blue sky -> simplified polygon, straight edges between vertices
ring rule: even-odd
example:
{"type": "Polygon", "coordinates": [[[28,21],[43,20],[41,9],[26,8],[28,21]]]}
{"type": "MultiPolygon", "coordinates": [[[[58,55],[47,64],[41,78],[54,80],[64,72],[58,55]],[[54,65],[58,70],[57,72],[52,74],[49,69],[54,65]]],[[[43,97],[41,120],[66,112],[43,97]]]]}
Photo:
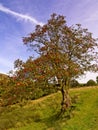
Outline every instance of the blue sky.
{"type": "MultiPolygon", "coordinates": [[[[33,54],[33,52],[28,51],[26,46],[24,46],[22,41],[22,37],[26,36],[31,32],[33,31],[36,24],[38,24],[42,25],[47,22],[47,21],[50,17],[51,14],[54,13],[60,14],[66,16],[67,23],[68,25],[72,25],[78,23],[82,24],[83,27],[88,28],[91,33],[92,31],[94,38],[98,37],[98,0],[0,0],[0,72],[3,73],[7,73],[11,70],[13,69],[13,64],[15,60],[19,58],[25,61],[28,57],[29,56],[33,54]]],[[[83,77],[78,81],[82,82],[86,82],[90,79],[94,79],[95,80],[98,75],[97,73],[89,73],[85,76],[83,77]]]]}

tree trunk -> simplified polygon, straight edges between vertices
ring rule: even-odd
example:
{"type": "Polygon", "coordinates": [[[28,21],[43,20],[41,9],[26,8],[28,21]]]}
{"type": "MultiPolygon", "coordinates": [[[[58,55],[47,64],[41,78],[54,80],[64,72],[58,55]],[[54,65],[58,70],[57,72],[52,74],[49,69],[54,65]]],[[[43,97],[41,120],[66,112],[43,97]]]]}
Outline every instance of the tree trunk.
{"type": "Polygon", "coordinates": [[[68,89],[64,89],[64,86],[62,86],[61,91],[62,96],[61,109],[61,113],[64,113],[69,107],[70,109],[71,103],[71,99],[70,98],[68,89]]]}

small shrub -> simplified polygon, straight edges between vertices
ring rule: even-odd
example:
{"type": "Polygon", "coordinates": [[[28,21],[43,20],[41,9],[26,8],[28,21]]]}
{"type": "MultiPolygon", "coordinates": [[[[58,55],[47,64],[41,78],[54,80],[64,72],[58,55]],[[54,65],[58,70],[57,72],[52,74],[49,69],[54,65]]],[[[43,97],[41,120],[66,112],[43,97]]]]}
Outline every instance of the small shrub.
{"type": "Polygon", "coordinates": [[[74,79],[75,80],[72,80],[70,84],[71,88],[79,87],[80,85],[78,81],[74,79]]]}
{"type": "Polygon", "coordinates": [[[95,86],[96,84],[96,82],[95,81],[91,79],[91,80],[88,81],[86,85],[89,86],[95,86]]]}

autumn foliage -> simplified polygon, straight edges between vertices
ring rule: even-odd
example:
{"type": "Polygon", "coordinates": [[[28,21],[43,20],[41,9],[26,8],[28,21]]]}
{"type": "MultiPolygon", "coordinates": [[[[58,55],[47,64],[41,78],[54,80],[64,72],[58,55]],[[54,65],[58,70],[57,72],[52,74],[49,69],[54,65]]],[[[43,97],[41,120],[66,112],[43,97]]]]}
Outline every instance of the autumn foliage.
{"type": "MultiPolygon", "coordinates": [[[[80,24],[76,24],[75,26],[68,26],[64,16],[59,15],[55,14],[52,14],[51,17],[46,24],[42,26],[38,25],[35,27],[35,31],[33,32],[28,36],[23,38],[23,40],[24,44],[30,47],[38,56],[37,58],[33,58],[31,57],[25,62],[22,61],[18,59],[14,63],[16,71],[14,72],[13,77],[15,78],[15,82],[17,82],[16,86],[19,88],[19,86],[27,86],[27,89],[30,85],[31,86],[33,95],[34,90],[39,89],[40,89],[45,92],[45,90],[50,89],[49,85],[52,84],[54,86],[58,84],[59,86],[59,90],[61,91],[62,95],[62,99],[61,106],[62,104],[61,111],[63,112],[67,110],[67,108],[70,108],[72,104],[71,103],[71,99],[69,95],[70,82],[76,78],[83,74],[87,71],[98,71],[98,54],[97,49],[98,47],[97,40],[92,37],[92,33],[90,33],[87,29],[83,28],[80,24]],[[39,87],[36,86],[41,86],[39,87]]],[[[24,94],[24,90],[21,90],[21,94],[23,92],[24,94]]],[[[52,90],[56,88],[52,87],[52,90]]]]}
{"type": "Polygon", "coordinates": [[[87,71],[98,71],[98,63],[97,65],[98,59],[98,52],[96,51],[98,47],[96,40],[92,37],[92,33],[88,32],[88,30],[83,28],[82,28],[80,24],[76,24],[75,26],[71,26],[69,27],[66,22],[65,17],[60,15],[52,14],[50,19],[48,21],[44,26],[37,25],[34,32],[32,33],[27,37],[23,38],[23,40],[24,44],[30,46],[35,52],[39,54],[39,58],[38,58],[33,62],[37,62],[36,66],[34,67],[38,70],[34,77],[39,76],[35,79],[40,80],[41,78],[44,80],[48,80],[55,77],[58,84],[60,84],[61,91],[62,95],[62,104],[61,102],[62,107],[61,110],[64,111],[71,106],[71,101],[68,92],[70,85],[70,81],[75,78],[83,74],[87,71]]]}

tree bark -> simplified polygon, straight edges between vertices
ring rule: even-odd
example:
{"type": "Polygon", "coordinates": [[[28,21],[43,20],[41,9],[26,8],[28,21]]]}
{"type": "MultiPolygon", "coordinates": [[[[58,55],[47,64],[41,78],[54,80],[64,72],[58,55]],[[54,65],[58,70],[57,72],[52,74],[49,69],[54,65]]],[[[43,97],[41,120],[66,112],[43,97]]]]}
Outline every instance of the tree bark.
{"type": "Polygon", "coordinates": [[[64,113],[69,107],[70,109],[71,103],[71,98],[70,98],[68,89],[64,89],[64,86],[62,86],[61,91],[62,96],[61,109],[61,113],[64,113]]]}

